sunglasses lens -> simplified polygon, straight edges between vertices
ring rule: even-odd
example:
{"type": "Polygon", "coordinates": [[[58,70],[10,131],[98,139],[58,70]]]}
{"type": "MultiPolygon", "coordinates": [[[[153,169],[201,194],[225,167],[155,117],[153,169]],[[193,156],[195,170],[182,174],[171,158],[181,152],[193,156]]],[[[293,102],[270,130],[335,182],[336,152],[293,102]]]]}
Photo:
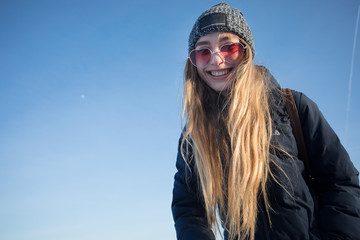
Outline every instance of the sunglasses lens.
{"type": "Polygon", "coordinates": [[[220,52],[223,57],[224,57],[225,61],[229,62],[233,62],[241,58],[244,52],[244,48],[242,44],[238,43],[234,43],[232,44],[228,44],[221,47],[220,52]]]}
{"type": "Polygon", "coordinates": [[[198,50],[193,50],[190,54],[190,56],[189,56],[192,63],[194,65],[197,67],[205,67],[209,62],[211,58],[211,54],[212,55],[209,49],[202,49],[198,50]]]}

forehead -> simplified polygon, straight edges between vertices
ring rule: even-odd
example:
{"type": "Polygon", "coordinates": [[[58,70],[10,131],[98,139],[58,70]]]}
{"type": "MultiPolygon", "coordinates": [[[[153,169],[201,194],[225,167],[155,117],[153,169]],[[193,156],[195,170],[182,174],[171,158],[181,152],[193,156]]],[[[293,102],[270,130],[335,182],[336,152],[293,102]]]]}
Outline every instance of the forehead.
{"type": "Polygon", "coordinates": [[[238,41],[239,39],[239,37],[235,34],[228,32],[214,32],[209,34],[208,34],[199,38],[195,45],[195,47],[200,45],[209,44],[214,44],[223,42],[228,41],[238,41]]]}

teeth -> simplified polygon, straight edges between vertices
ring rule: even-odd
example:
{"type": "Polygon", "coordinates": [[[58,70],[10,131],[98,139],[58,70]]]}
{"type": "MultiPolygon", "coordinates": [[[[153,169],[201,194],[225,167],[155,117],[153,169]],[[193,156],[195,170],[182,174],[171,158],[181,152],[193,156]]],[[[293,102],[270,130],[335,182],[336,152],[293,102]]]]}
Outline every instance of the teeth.
{"type": "Polygon", "coordinates": [[[219,76],[226,75],[229,71],[229,69],[225,70],[219,71],[210,71],[211,75],[215,76],[219,76]]]}

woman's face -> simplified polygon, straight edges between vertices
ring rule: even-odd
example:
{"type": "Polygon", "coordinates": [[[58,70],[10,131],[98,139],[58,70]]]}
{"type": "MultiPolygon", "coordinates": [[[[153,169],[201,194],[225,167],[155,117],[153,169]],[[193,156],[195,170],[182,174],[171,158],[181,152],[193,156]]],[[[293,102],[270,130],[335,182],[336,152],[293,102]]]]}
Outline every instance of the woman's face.
{"type": "Polygon", "coordinates": [[[240,41],[238,36],[234,34],[230,33],[218,32],[214,32],[201,37],[200,37],[195,46],[195,50],[200,50],[205,48],[210,49],[213,53],[209,62],[206,66],[202,67],[197,66],[198,72],[202,80],[203,80],[207,83],[209,87],[216,91],[223,91],[228,89],[231,84],[228,79],[231,73],[238,61],[244,54],[240,52],[233,53],[232,57],[236,60],[234,61],[225,61],[224,56],[222,56],[220,52],[220,48],[225,45],[235,43],[239,43],[240,41]]]}

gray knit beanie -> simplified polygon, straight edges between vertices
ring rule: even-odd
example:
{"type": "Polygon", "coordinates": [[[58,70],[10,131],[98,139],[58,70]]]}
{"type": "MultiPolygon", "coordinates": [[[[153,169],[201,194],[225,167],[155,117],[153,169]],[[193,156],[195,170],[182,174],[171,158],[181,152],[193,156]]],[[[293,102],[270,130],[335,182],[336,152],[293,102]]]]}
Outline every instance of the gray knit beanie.
{"type": "Polygon", "coordinates": [[[195,47],[195,45],[199,38],[209,33],[218,31],[225,32],[231,32],[237,35],[245,41],[250,47],[252,51],[253,55],[255,55],[254,43],[252,34],[248,25],[241,11],[235,8],[230,7],[226,2],[222,2],[210,8],[200,15],[193,27],[189,37],[189,54],[195,47]]]}

